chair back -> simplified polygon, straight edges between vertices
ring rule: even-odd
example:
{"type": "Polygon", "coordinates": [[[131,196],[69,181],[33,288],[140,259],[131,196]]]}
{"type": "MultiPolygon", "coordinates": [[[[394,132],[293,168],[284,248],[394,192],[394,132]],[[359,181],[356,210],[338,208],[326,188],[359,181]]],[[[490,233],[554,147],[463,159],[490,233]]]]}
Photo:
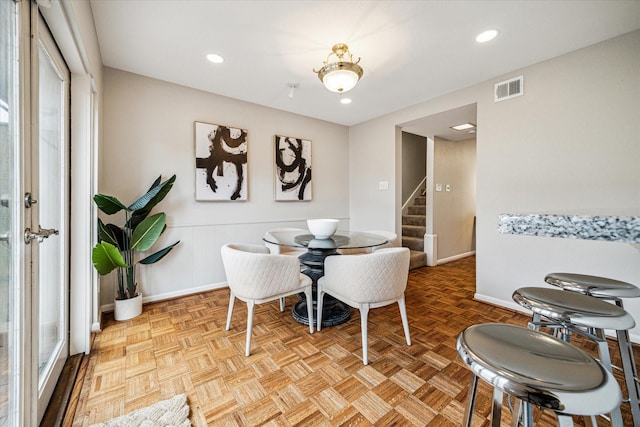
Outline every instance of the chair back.
{"type": "Polygon", "coordinates": [[[350,300],[359,303],[374,303],[395,300],[402,296],[406,288],[410,261],[410,252],[408,248],[384,248],[369,254],[330,256],[325,259],[324,287],[329,291],[334,290],[350,300]]]}
{"type": "Polygon", "coordinates": [[[295,289],[300,287],[300,270],[298,258],[285,255],[278,255],[270,254],[269,249],[261,245],[243,244],[228,244],[221,247],[222,259],[229,287],[237,297],[251,299],[261,299],[295,289]]]}

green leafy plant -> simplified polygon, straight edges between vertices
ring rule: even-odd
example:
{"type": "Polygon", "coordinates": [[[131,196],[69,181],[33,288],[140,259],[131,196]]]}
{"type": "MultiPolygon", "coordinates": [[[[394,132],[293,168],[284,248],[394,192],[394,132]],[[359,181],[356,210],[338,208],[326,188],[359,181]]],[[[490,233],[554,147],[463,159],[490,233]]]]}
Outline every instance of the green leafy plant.
{"type": "Polygon", "coordinates": [[[153,264],[160,260],[170,252],[180,241],[174,243],[138,261],[135,260],[135,252],[149,250],[166,228],[166,214],[162,212],[148,216],[151,211],[159,202],[163,200],[172,187],[177,175],[173,176],[162,183],[161,176],[157,178],[147,192],[130,205],[126,206],[115,197],[101,194],[96,194],[93,199],[99,209],[107,215],[112,215],[124,210],[125,220],[123,225],[105,224],[98,218],[98,229],[99,241],[92,250],[92,263],[100,275],[105,275],[116,269],[118,277],[118,299],[127,299],[137,297],[136,264],[153,264]]]}

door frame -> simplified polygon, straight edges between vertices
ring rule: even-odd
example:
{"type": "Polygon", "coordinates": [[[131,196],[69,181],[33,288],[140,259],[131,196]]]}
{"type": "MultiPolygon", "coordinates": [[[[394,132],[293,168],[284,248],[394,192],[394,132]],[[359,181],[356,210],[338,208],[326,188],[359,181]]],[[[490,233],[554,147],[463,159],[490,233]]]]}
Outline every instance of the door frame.
{"type": "Polygon", "coordinates": [[[71,120],[70,109],[71,74],[58,47],[43,18],[37,11],[32,11],[31,20],[31,96],[31,121],[32,131],[30,145],[31,151],[25,161],[25,174],[30,166],[31,183],[26,187],[26,191],[32,192],[39,203],[33,207],[25,208],[25,220],[33,231],[51,227],[59,228],[58,233],[42,242],[34,240],[27,244],[27,251],[31,251],[32,262],[30,272],[32,276],[32,295],[32,357],[35,380],[37,381],[37,419],[40,423],[69,354],[69,274],[70,268],[69,247],[70,213],[70,154],[71,150],[70,125],[71,120]],[[42,115],[41,100],[41,81],[40,71],[43,61],[49,61],[57,76],[62,80],[64,89],[60,122],[60,151],[53,167],[60,170],[62,200],[52,206],[59,211],[60,224],[48,224],[43,218],[50,207],[45,209],[41,174],[43,170],[41,135],[42,124],[40,120],[42,115]],[[61,291],[62,310],[58,313],[56,323],[60,328],[57,333],[57,343],[45,370],[40,372],[40,355],[43,344],[40,340],[42,323],[41,314],[41,304],[50,304],[41,299],[42,282],[61,291]],[[42,277],[43,249],[47,248],[41,245],[61,247],[59,257],[54,259],[61,267],[59,276],[51,281],[42,277]]]}
{"type": "Polygon", "coordinates": [[[50,3],[50,7],[39,8],[71,72],[71,115],[73,119],[71,125],[71,212],[73,226],[70,231],[70,257],[72,261],[70,273],[70,337],[69,341],[70,355],[90,352],[91,340],[91,332],[99,329],[99,291],[97,275],[91,263],[91,249],[97,241],[97,211],[92,202],[92,196],[98,192],[98,142],[100,137],[99,124],[101,99],[100,95],[101,91],[92,73],[93,68],[102,67],[101,61],[92,68],[83,42],[73,5],[70,0],[58,0],[50,3]]]}

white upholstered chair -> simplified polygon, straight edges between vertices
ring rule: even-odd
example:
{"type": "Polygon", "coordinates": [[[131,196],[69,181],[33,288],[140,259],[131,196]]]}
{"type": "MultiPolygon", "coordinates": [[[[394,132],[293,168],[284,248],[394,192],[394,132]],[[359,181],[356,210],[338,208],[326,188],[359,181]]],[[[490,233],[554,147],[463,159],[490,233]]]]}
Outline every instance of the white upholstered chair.
{"type": "Polygon", "coordinates": [[[312,279],[300,273],[299,262],[295,257],[271,254],[267,248],[261,245],[241,244],[227,244],[220,249],[230,291],[229,307],[226,326],[227,331],[230,327],[235,298],[246,302],[248,314],[247,321],[246,356],[250,356],[250,348],[255,304],[278,300],[286,296],[304,292],[307,300],[308,314],[310,320],[309,331],[313,334],[313,316],[312,279]]]}
{"type": "MultiPolygon", "coordinates": [[[[293,256],[297,258],[301,255],[307,252],[307,249],[303,247],[293,247],[283,246],[268,242],[265,241],[265,246],[269,249],[272,254],[279,254],[284,255],[293,256]]],[[[268,230],[266,234],[273,232],[286,231],[296,231],[302,234],[309,234],[308,230],[299,228],[289,227],[281,227],[268,230]]],[[[285,296],[280,299],[280,310],[284,312],[285,304],[285,296]]],[[[301,271],[302,269],[302,265],[300,265],[301,271]]]]}
{"type": "Polygon", "coordinates": [[[367,326],[369,309],[385,306],[396,302],[398,303],[407,345],[411,345],[404,295],[407,283],[410,258],[410,252],[408,248],[384,248],[369,254],[330,256],[325,259],[324,276],[318,280],[317,286],[318,294],[318,307],[317,330],[321,331],[323,298],[326,293],[351,306],[360,310],[363,354],[363,364],[368,365],[368,337],[367,326]]]}

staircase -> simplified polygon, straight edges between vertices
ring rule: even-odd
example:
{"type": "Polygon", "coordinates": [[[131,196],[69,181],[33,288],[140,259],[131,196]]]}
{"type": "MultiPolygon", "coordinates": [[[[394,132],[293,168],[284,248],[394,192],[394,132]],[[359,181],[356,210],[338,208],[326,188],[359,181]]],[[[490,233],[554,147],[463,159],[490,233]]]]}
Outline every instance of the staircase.
{"type": "Polygon", "coordinates": [[[408,214],[402,216],[402,246],[410,249],[411,253],[410,269],[414,269],[426,266],[426,255],[424,252],[424,235],[426,231],[426,198],[423,191],[423,195],[415,198],[413,205],[408,207],[408,214]]]}

